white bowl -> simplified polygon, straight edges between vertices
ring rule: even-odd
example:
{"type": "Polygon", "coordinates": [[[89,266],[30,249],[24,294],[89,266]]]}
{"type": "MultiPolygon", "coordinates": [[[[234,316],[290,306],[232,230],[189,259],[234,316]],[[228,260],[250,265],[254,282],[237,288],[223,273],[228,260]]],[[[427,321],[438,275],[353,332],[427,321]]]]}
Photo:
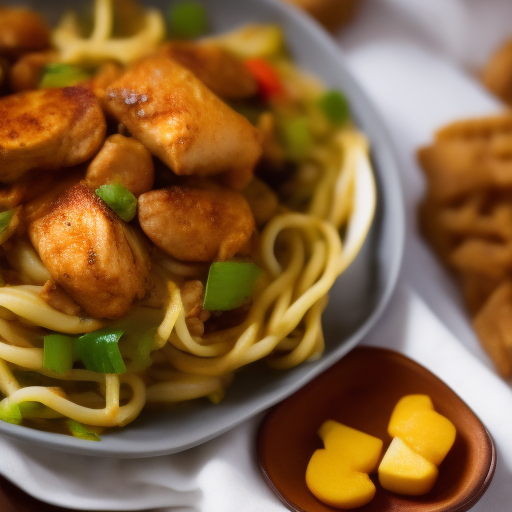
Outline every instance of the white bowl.
{"type": "MultiPolygon", "coordinates": [[[[287,397],[342,357],[356,345],[374,324],[388,302],[398,277],[404,245],[404,215],[401,189],[395,160],[388,135],[376,111],[347,69],[339,50],[328,34],[313,21],[297,10],[276,0],[202,0],[208,11],[214,32],[225,31],[246,23],[263,22],[277,23],[283,28],[288,46],[296,63],[321,78],[328,87],[342,89],[349,99],[354,120],[369,138],[378,191],[378,207],[371,231],[359,255],[331,290],[329,305],[323,317],[326,348],[322,358],[285,371],[269,369],[258,363],[239,371],[223,402],[216,406],[203,399],[186,404],[172,411],[143,412],[137,420],[122,429],[103,434],[101,442],[91,442],[68,436],[34,430],[26,427],[0,422],[0,433],[9,437],[70,452],[101,456],[128,457],[146,457],[182,451],[213,438],[287,397]]],[[[69,5],[67,0],[32,2],[33,7],[46,15],[54,23],[69,5]]],[[[147,2],[168,10],[169,0],[147,2]]],[[[88,5],[90,0],[73,2],[73,8],[88,5]]]]}

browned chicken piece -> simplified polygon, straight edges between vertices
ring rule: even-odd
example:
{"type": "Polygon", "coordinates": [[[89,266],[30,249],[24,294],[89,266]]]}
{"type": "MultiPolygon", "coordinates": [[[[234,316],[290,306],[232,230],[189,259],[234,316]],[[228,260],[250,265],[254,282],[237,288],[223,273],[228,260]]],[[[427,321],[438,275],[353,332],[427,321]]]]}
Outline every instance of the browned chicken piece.
{"type": "Polygon", "coordinates": [[[127,312],[135,298],[142,298],[145,293],[149,270],[147,257],[140,252],[140,247],[134,247],[131,233],[125,232],[128,228],[112,210],[83,184],[77,184],[66,192],[50,205],[44,215],[29,226],[29,234],[31,241],[55,283],[64,289],[70,297],[90,315],[99,318],[118,318],[127,312]]]}
{"type": "Polygon", "coordinates": [[[172,60],[162,55],[157,55],[141,61],[131,67],[107,89],[104,101],[105,108],[129,130],[131,134],[143,143],[150,152],[159,158],[178,175],[193,175],[204,176],[224,174],[225,181],[234,188],[242,188],[252,180],[254,168],[261,155],[261,145],[257,130],[243,117],[225,104],[188,70],[172,60]]]}
{"type": "Polygon", "coordinates": [[[90,188],[95,189],[102,185],[117,183],[121,184],[137,197],[143,193],[151,190],[154,179],[154,168],[151,155],[143,145],[136,139],[117,134],[107,138],[102,148],[89,165],[86,175],[86,183],[90,188]]]}
{"type": "Polygon", "coordinates": [[[43,287],[43,288],[39,295],[46,302],[53,308],[66,314],[75,316],[78,315],[81,309],[71,298],[65,291],[52,280],[48,280],[43,287]]]}
{"type": "Polygon", "coordinates": [[[7,96],[0,99],[0,182],[13,182],[31,169],[57,169],[76,165],[92,157],[100,147],[104,139],[106,130],[106,122],[100,106],[93,93],[81,87],[56,88],[25,92],[7,96]]]}
{"type": "Polygon", "coordinates": [[[13,64],[9,72],[9,83],[13,92],[20,92],[38,89],[44,70],[45,66],[57,60],[57,52],[49,51],[44,52],[35,52],[24,55],[13,64]]]}
{"type": "Polygon", "coordinates": [[[90,79],[81,83],[80,85],[92,91],[101,102],[105,95],[105,91],[108,86],[121,76],[122,72],[122,68],[118,65],[112,62],[107,62],[101,66],[97,73],[90,79]]]}
{"type": "Polygon", "coordinates": [[[189,70],[198,78],[213,92],[219,96],[228,99],[243,99],[257,95],[258,87],[256,80],[241,60],[224,49],[214,44],[208,43],[198,43],[182,41],[163,44],[160,50],[162,54],[170,57],[189,70]]]}
{"type": "Polygon", "coordinates": [[[39,14],[31,10],[22,8],[12,8],[2,7],[0,10],[0,54],[9,58],[18,58],[22,55],[30,52],[44,50],[50,47],[50,28],[39,14]]]}
{"type": "Polygon", "coordinates": [[[249,204],[255,220],[256,226],[260,227],[273,217],[277,210],[279,203],[277,195],[265,182],[255,177],[248,186],[241,191],[242,194],[249,204]]]}
{"type": "MultiPolygon", "coordinates": [[[[51,203],[52,203],[67,190],[79,183],[83,178],[84,172],[80,165],[67,171],[65,177],[60,174],[59,179],[50,181],[49,177],[53,178],[57,177],[52,173],[46,174],[39,179],[40,183],[51,184],[45,192],[34,185],[33,190],[39,192],[38,194],[26,191],[27,196],[23,198],[23,205],[22,216],[24,229],[26,230],[30,224],[45,214],[51,203]]],[[[30,183],[34,181],[35,177],[33,174],[26,180],[30,183]]],[[[23,178],[14,184],[13,189],[19,183],[24,182],[23,178]]]]}
{"type": "Polygon", "coordinates": [[[163,189],[151,191],[140,196],[138,206],[138,216],[142,229],[155,244],[170,255],[180,260],[209,262],[215,259],[226,260],[237,254],[247,253],[250,248],[250,240],[255,228],[254,219],[247,201],[240,193],[205,180],[198,180],[185,185],[176,185],[163,189]]]}

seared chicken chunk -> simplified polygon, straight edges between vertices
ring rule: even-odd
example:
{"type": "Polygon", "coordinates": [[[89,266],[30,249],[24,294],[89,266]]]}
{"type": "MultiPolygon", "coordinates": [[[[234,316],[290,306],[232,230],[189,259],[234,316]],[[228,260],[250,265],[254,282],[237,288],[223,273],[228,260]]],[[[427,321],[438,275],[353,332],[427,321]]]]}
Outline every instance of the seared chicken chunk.
{"type": "Polygon", "coordinates": [[[15,62],[12,66],[9,73],[9,84],[13,92],[20,92],[38,89],[44,70],[45,66],[57,60],[57,53],[53,51],[46,51],[44,52],[35,52],[26,54],[15,62]]]}
{"type": "Polygon", "coordinates": [[[240,59],[236,57],[224,49],[214,44],[180,41],[167,43],[162,46],[160,51],[191,71],[213,92],[221,97],[229,99],[239,99],[248,98],[256,95],[258,91],[258,86],[254,77],[240,59]]]}
{"type": "Polygon", "coordinates": [[[209,262],[215,259],[226,260],[238,253],[248,253],[251,237],[255,228],[254,219],[248,204],[242,195],[238,192],[204,180],[198,180],[186,185],[176,185],[163,189],[151,191],[140,196],[138,206],[138,215],[141,227],[146,234],[158,247],[179,260],[209,262]]]}
{"type": "Polygon", "coordinates": [[[154,178],[154,168],[151,155],[141,143],[133,138],[125,137],[117,133],[107,138],[102,148],[89,165],[86,175],[86,184],[91,188],[95,189],[102,185],[117,183],[121,184],[137,197],[141,194],[152,189],[154,178]]]}
{"type": "Polygon", "coordinates": [[[132,233],[125,232],[128,228],[114,212],[83,184],[77,184],[66,192],[50,205],[44,215],[29,226],[29,233],[31,241],[55,283],[65,290],[69,296],[91,316],[99,318],[118,318],[127,312],[135,298],[143,298],[149,271],[147,259],[136,244],[132,233]]]}
{"type": "MultiPolygon", "coordinates": [[[[44,192],[41,190],[39,194],[30,195],[26,198],[27,202],[23,205],[23,223],[26,227],[45,214],[48,208],[59,196],[63,195],[65,191],[71,188],[80,182],[83,178],[83,171],[79,166],[66,172],[65,176],[61,175],[59,180],[54,180],[55,176],[51,173],[45,174],[39,181],[44,184],[49,185],[44,192]]],[[[27,180],[29,185],[34,181],[35,177],[31,174],[27,180]]],[[[26,180],[23,178],[13,186],[26,180]]],[[[36,190],[40,187],[33,186],[32,190],[36,190]]]]}
{"type": "Polygon", "coordinates": [[[42,17],[35,12],[27,9],[19,8],[8,8],[4,7],[0,9],[0,55],[12,58],[16,58],[28,52],[44,50],[50,47],[50,29],[42,17]]]}
{"type": "Polygon", "coordinates": [[[254,168],[261,155],[261,145],[258,132],[245,118],[230,108],[215,95],[191,72],[166,56],[157,55],[146,59],[132,66],[105,91],[104,106],[113,116],[126,126],[132,135],[142,142],[151,153],[158,157],[178,175],[195,175],[204,176],[225,173],[229,184],[235,188],[243,188],[252,178],[254,168]]]}
{"type": "Polygon", "coordinates": [[[25,92],[0,98],[0,182],[13,182],[31,169],[55,169],[76,165],[92,157],[102,144],[105,136],[106,122],[100,106],[93,93],[81,87],[57,88],[25,92]]]}

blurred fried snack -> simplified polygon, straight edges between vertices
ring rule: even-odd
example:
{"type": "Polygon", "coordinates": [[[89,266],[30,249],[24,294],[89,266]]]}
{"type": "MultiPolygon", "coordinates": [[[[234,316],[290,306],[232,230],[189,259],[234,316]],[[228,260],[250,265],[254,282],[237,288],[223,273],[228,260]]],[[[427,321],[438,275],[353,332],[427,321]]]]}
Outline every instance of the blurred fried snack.
{"type": "Polygon", "coordinates": [[[500,116],[455,122],[436,132],[434,143],[418,150],[418,159],[427,179],[427,194],[419,208],[419,219],[420,229],[439,257],[456,275],[460,282],[467,307],[474,320],[474,325],[484,347],[493,359],[500,374],[505,377],[512,377],[512,112],[500,116]],[[510,323],[511,330],[507,331],[504,327],[510,323]]]}
{"type": "Polygon", "coordinates": [[[474,319],[474,327],[484,347],[495,363],[500,374],[504,376],[510,376],[512,373],[512,281],[507,280],[500,285],[489,298],[474,319]]]}
{"type": "Polygon", "coordinates": [[[488,89],[505,102],[512,105],[512,39],[502,45],[490,58],[482,74],[482,82],[488,89]]]}
{"type": "Polygon", "coordinates": [[[357,8],[362,0],[284,0],[302,8],[315,18],[330,31],[333,32],[353,19],[357,8]]]}

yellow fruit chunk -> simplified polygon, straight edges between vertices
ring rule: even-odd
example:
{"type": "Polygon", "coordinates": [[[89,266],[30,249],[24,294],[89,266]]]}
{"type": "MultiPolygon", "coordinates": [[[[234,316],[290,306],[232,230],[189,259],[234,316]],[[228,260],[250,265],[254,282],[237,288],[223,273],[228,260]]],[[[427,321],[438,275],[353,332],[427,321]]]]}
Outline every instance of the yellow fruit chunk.
{"type": "Polygon", "coordinates": [[[319,499],[329,505],[344,509],[360,507],[372,500],[376,490],[374,485],[367,474],[353,470],[351,464],[343,460],[339,452],[333,450],[321,449],[315,451],[309,462],[306,472],[306,483],[311,492],[319,499]]]}
{"type": "Polygon", "coordinates": [[[453,445],[457,431],[454,426],[448,419],[436,412],[430,399],[427,395],[408,395],[400,400],[394,408],[388,427],[388,433],[393,437],[400,437],[408,446],[434,464],[439,465],[453,445]]]}
{"type": "Polygon", "coordinates": [[[330,505],[344,509],[359,507],[371,501],[376,490],[368,474],[376,469],[382,448],[382,441],[374,437],[329,419],[320,428],[318,433],[323,441],[325,449],[317,450],[310,459],[306,472],[306,483],[311,492],[320,500],[330,505]]]}
{"type": "Polygon", "coordinates": [[[416,394],[417,395],[406,395],[398,401],[394,408],[388,425],[388,432],[392,438],[398,435],[394,433],[397,426],[398,425],[408,420],[412,413],[422,410],[434,410],[433,404],[429,396],[416,394]]]}
{"type": "Polygon", "coordinates": [[[383,444],[382,440],[332,420],[327,420],[320,428],[318,433],[323,442],[326,449],[340,452],[341,456],[343,460],[352,461],[359,471],[366,473],[370,473],[376,471],[383,444]]]}
{"type": "Polygon", "coordinates": [[[456,434],[456,430],[453,424],[445,417],[434,411],[419,411],[411,415],[408,421],[397,425],[395,432],[395,436],[400,438],[412,449],[434,464],[439,465],[449,451],[454,442],[456,434]]]}
{"type": "Polygon", "coordinates": [[[438,473],[436,465],[416,453],[410,448],[399,438],[395,437],[392,441],[382,460],[378,470],[380,484],[387,490],[401,494],[408,495],[420,495],[425,494],[430,491],[436,480],[438,473]]]}

